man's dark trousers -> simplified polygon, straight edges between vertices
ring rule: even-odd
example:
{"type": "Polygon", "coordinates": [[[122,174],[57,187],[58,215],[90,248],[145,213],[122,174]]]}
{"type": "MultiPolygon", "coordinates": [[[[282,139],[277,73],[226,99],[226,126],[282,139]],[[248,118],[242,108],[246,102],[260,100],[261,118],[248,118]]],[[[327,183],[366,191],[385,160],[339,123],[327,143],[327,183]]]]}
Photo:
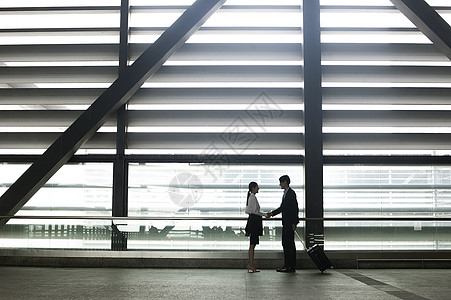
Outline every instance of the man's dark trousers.
{"type": "Polygon", "coordinates": [[[282,244],[284,252],[284,264],[285,268],[293,268],[293,270],[296,266],[296,249],[294,239],[294,229],[293,231],[292,226],[291,224],[289,225],[283,225],[282,238],[282,244]]]}

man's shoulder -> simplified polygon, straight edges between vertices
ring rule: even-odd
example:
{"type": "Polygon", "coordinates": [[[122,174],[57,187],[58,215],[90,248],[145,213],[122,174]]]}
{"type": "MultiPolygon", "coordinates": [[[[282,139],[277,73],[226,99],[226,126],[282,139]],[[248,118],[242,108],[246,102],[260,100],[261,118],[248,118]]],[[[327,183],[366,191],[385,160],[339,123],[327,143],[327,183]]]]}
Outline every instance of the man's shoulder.
{"type": "Polygon", "coordinates": [[[286,197],[290,198],[291,199],[296,199],[297,197],[295,191],[290,187],[287,191],[286,193],[286,197]]]}

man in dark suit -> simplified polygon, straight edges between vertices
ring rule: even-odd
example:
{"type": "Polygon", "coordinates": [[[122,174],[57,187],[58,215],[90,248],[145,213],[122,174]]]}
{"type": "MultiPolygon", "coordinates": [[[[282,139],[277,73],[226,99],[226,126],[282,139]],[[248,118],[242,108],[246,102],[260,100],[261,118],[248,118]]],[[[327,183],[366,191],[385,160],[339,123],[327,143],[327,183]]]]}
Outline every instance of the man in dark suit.
{"type": "Polygon", "coordinates": [[[294,239],[294,231],[299,221],[298,213],[299,209],[295,191],[290,188],[290,179],[288,175],[284,175],[279,178],[280,186],[284,191],[284,193],[280,207],[271,212],[267,213],[266,217],[269,218],[282,212],[282,223],[283,227],[282,236],[282,244],[284,252],[284,266],[276,271],[281,272],[286,272],[291,273],[295,272],[296,262],[296,251],[294,239]]]}

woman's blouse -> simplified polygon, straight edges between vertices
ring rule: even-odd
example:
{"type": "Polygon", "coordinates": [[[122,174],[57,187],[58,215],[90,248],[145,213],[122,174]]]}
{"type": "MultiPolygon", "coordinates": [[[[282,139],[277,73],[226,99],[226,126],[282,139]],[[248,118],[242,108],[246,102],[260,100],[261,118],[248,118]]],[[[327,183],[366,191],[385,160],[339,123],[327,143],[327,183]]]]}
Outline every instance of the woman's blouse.
{"type": "Polygon", "coordinates": [[[261,216],[263,216],[266,214],[261,212],[260,211],[260,206],[258,201],[255,195],[251,193],[249,193],[249,197],[247,203],[247,205],[245,211],[248,214],[253,214],[261,216]]]}

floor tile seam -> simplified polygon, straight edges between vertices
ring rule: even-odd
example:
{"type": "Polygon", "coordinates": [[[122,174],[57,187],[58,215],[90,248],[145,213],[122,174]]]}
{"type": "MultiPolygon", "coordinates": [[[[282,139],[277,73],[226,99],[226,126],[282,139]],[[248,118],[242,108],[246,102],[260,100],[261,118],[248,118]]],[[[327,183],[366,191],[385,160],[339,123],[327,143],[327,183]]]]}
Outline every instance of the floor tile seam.
{"type": "MultiPolygon", "coordinates": [[[[424,277],[420,276],[413,275],[410,280],[405,281],[403,281],[400,285],[398,280],[398,286],[395,286],[391,284],[387,284],[390,285],[390,286],[395,288],[399,291],[391,291],[396,293],[400,291],[410,293],[414,298],[412,299],[430,299],[418,295],[413,292],[409,292],[405,289],[408,288],[408,284],[406,284],[406,282],[417,281],[423,281],[425,280],[424,277]]],[[[425,284],[426,287],[428,287],[431,285],[429,284],[425,284]]],[[[392,277],[391,281],[395,280],[392,277]]],[[[409,300],[412,298],[408,298],[409,300]]],[[[424,271],[424,269],[421,270],[424,271]]]]}
{"type": "Polygon", "coordinates": [[[351,270],[342,270],[344,271],[337,270],[342,274],[347,276],[355,280],[363,283],[369,286],[401,299],[408,300],[414,299],[419,300],[431,300],[416,294],[394,286],[367,276],[351,270]],[[369,284],[366,282],[376,282],[381,284],[369,284]],[[391,289],[395,290],[386,290],[386,288],[391,289]]]}

